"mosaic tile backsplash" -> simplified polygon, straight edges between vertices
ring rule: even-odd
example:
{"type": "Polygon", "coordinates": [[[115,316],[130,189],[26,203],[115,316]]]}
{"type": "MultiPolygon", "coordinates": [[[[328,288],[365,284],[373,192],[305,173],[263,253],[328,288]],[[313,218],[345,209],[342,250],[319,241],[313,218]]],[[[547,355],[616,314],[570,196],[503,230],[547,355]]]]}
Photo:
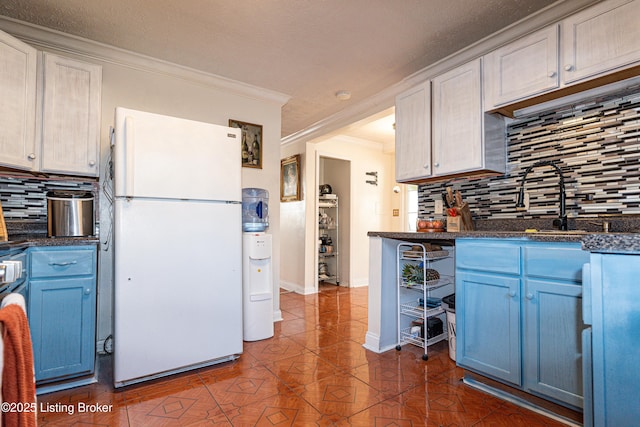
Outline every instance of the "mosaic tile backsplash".
{"type": "Polygon", "coordinates": [[[58,178],[54,177],[42,178],[37,177],[4,175],[0,174],[0,199],[5,220],[9,221],[14,220],[47,221],[47,207],[46,192],[53,190],[79,190],[92,192],[97,201],[98,187],[97,182],[91,181],[74,180],[62,177],[58,178]]]}
{"type": "Polygon", "coordinates": [[[419,216],[434,216],[434,199],[441,199],[441,194],[448,185],[460,191],[463,197],[469,204],[475,220],[548,218],[557,217],[559,209],[559,178],[554,169],[548,166],[537,167],[529,173],[525,187],[530,197],[530,209],[525,212],[517,211],[515,207],[522,177],[526,168],[540,160],[556,161],[565,176],[567,216],[571,217],[596,217],[602,215],[621,215],[640,214],[640,92],[623,96],[603,98],[562,110],[540,114],[534,117],[520,118],[510,123],[507,130],[508,148],[507,171],[505,175],[490,178],[458,179],[448,182],[419,185],[419,216]]]}

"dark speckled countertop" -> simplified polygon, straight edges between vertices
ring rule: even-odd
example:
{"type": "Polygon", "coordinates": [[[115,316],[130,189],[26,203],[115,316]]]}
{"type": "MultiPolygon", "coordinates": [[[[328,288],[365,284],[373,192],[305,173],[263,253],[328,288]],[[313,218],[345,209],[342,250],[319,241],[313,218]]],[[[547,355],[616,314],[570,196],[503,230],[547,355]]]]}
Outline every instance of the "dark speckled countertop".
{"type": "Polygon", "coordinates": [[[549,232],[527,233],[520,231],[502,231],[480,230],[479,231],[449,232],[368,232],[369,237],[379,237],[414,242],[430,240],[437,240],[450,241],[465,238],[499,238],[522,239],[545,242],[581,242],[584,250],[593,252],[614,253],[629,253],[640,254],[640,233],[633,233],[573,232],[549,232]]]}
{"type": "Polygon", "coordinates": [[[9,241],[0,242],[0,250],[13,248],[24,247],[64,246],[85,245],[99,245],[99,238],[96,236],[72,237],[47,237],[47,227],[46,222],[8,221],[6,223],[9,241]]]}

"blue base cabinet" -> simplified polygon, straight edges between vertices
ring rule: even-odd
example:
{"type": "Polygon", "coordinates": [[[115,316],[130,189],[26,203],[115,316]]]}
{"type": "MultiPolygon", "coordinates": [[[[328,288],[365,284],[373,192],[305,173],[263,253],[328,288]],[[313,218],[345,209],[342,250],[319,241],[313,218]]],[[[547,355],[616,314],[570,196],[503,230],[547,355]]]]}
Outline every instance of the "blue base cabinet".
{"type": "Polygon", "coordinates": [[[582,297],[581,273],[583,264],[589,259],[589,253],[581,250],[580,244],[535,242],[521,240],[457,239],[456,244],[456,272],[457,362],[459,366],[559,404],[575,409],[583,406],[582,389],[582,297]]]}
{"type": "Polygon", "coordinates": [[[95,246],[30,247],[29,320],[34,351],[35,377],[38,384],[92,374],[95,366],[96,287],[97,250],[95,246]]]}
{"type": "Polygon", "coordinates": [[[516,298],[520,288],[520,280],[516,277],[506,277],[495,274],[460,271],[456,271],[456,359],[459,365],[504,381],[517,386],[521,384],[520,305],[516,298]]]}
{"type": "Polygon", "coordinates": [[[640,413],[639,397],[640,393],[640,322],[640,255],[604,254],[593,253],[590,262],[590,298],[585,298],[585,323],[591,323],[592,389],[593,408],[591,414],[594,426],[629,427],[639,425],[640,413]]]}

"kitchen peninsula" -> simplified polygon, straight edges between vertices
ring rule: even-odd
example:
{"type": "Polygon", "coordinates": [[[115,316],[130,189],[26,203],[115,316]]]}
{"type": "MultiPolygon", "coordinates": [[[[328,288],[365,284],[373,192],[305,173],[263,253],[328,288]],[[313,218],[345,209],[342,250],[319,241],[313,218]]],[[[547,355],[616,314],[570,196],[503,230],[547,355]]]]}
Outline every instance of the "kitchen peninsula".
{"type": "Polygon", "coordinates": [[[637,360],[640,340],[634,332],[640,325],[637,310],[627,302],[637,300],[636,278],[640,273],[640,233],[560,232],[472,231],[456,233],[416,233],[370,232],[370,270],[368,330],[364,346],[375,353],[393,349],[397,342],[397,284],[396,248],[400,242],[456,244],[456,310],[457,334],[456,363],[465,369],[465,383],[520,400],[574,422],[583,421],[562,412],[579,414],[584,411],[584,425],[625,425],[640,416],[629,396],[638,395],[639,370],[632,361],[637,360]]]}

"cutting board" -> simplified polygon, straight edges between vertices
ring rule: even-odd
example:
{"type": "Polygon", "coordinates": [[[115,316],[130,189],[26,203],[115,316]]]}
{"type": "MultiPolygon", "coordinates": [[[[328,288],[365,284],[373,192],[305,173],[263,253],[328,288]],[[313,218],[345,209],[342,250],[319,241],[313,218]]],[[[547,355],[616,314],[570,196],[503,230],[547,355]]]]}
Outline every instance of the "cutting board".
{"type": "Polygon", "coordinates": [[[5,222],[4,217],[2,210],[2,206],[0,202],[0,241],[7,241],[8,239],[8,235],[5,222]]]}

